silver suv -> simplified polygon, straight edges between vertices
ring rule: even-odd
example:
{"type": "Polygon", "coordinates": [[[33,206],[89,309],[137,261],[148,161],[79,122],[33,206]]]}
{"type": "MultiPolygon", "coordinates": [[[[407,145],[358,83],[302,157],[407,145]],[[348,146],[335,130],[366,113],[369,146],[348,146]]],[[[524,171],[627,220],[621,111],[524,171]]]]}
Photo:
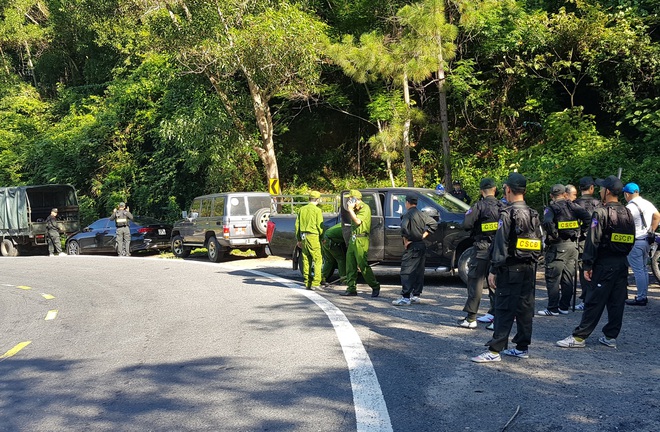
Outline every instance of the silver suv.
{"type": "Polygon", "coordinates": [[[194,198],[189,212],[182,212],[183,219],[174,225],[171,238],[172,250],[176,257],[186,258],[193,248],[204,247],[208,249],[208,258],[213,262],[219,262],[230,253],[231,249],[247,250],[253,249],[259,257],[267,256],[266,248],[268,244],[266,237],[267,225],[270,214],[271,199],[269,193],[253,192],[231,192],[206,195],[194,198]]]}

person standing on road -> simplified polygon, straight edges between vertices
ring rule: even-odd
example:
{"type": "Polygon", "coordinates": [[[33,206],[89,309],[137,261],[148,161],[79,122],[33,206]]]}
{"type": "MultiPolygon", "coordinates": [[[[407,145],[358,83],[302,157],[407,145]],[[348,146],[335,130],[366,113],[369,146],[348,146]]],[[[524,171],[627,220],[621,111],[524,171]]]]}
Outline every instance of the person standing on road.
{"type": "Polygon", "coordinates": [[[321,285],[328,285],[328,281],[336,267],[339,273],[340,282],[344,282],[346,275],[346,245],[343,237],[343,233],[341,223],[339,223],[324,231],[321,244],[323,258],[322,277],[321,285]]]}
{"type": "MultiPolygon", "coordinates": [[[[594,197],[595,183],[593,178],[589,176],[579,179],[579,185],[581,196],[575,200],[575,203],[586,210],[592,216],[594,211],[602,206],[601,201],[597,198],[594,197]]],[[[578,271],[580,280],[581,292],[582,290],[580,297],[581,303],[575,306],[575,310],[584,310],[584,299],[590,285],[590,281],[587,281],[584,277],[584,273],[581,265],[586,237],[583,232],[580,237],[578,245],[578,271]]]]}
{"type": "Polygon", "coordinates": [[[604,336],[598,339],[600,343],[609,347],[616,348],[616,339],[621,330],[627,289],[628,264],[627,257],[633,247],[635,239],[635,224],[631,212],[618,201],[624,185],[616,176],[609,176],[604,179],[599,179],[595,182],[600,188],[600,194],[605,205],[594,212],[590,228],[588,232],[583,256],[584,276],[592,284],[586,294],[584,311],[580,323],[567,338],[556,342],[559,347],[570,348],[582,348],[586,345],[585,341],[593,332],[601,317],[603,311],[607,306],[608,322],[602,329],[604,336]]]}
{"type": "Polygon", "coordinates": [[[470,359],[474,362],[481,363],[501,361],[500,353],[520,358],[528,358],[528,347],[531,342],[535,295],[536,266],[542,250],[542,235],[538,213],[527,205],[524,200],[526,189],[526,178],[518,173],[511,173],[505,183],[505,196],[510,204],[501,211],[491,255],[491,267],[487,282],[495,288],[496,299],[493,337],[486,344],[490,350],[470,359]],[[507,349],[509,336],[515,319],[517,324],[517,333],[512,342],[516,344],[515,348],[507,349]]]}
{"type": "Polygon", "coordinates": [[[625,199],[628,203],[627,207],[633,216],[635,224],[635,240],[634,245],[628,257],[628,261],[633,272],[637,289],[637,295],[632,299],[626,300],[626,304],[633,306],[646,306],[648,302],[647,297],[649,278],[647,266],[647,262],[651,245],[655,238],[654,234],[660,222],[660,213],[652,203],[640,196],[640,191],[639,186],[635,183],[627,183],[623,189],[625,199]],[[651,238],[653,241],[646,241],[651,238]]]}
{"type": "MultiPolygon", "coordinates": [[[[486,279],[489,271],[491,246],[497,229],[500,211],[505,205],[495,197],[497,187],[494,180],[490,178],[483,178],[480,183],[480,193],[483,199],[477,201],[466,213],[463,225],[466,230],[470,230],[473,243],[473,253],[469,262],[467,289],[467,299],[463,311],[467,313],[467,317],[457,323],[461,327],[473,329],[477,327],[477,314],[479,309],[483,288],[488,283],[486,279]]],[[[494,290],[488,285],[490,304],[490,308],[487,314],[483,317],[482,322],[492,323],[494,315],[494,290]]]]}
{"type": "Polygon", "coordinates": [[[58,208],[53,208],[50,213],[46,220],[47,241],[49,253],[50,256],[54,256],[55,252],[56,254],[62,256],[67,254],[62,251],[60,235],[60,231],[57,222],[58,208]]]}
{"type": "Polygon", "coordinates": [[[452,183],[454,188],[450,191],[451,195],[464,202],[468,204],[472,203],[471,202],[471,199],[467,194],[462,188],[462,185],[460,181],[456,180],[452,183]]]}
{"type": "Polygon", "coordinates": [[[130,212],[130,209],[126,206],[124,202],[120,202],[117,209],[112,214],[109,219],[115,222],[116,228],[116,244],[118,256],[130,256],[130,251],[131,233],[129,223],[133,220],[133,216],[130,212]]]}
{"type": "Polygon", "coordinates": [[[550,193],[551,203],[544,209],[543,226],[546,234],[545,267],[545,276],[548,299],[547,308],[536,313],[541,316],[557,316],[561,314],[568,314],[571,300],[575,289],[578,254],[578,247],[577,243],[581,232],[585,231],[591,222],[591,215],[584,209],[566,198],[566,187],[560,184],[552,185],[550,193]]]}
{"type": "Polygon", "coordinates": [[[320,241],[320,237],[323,233],[323,215],[321,210],[318,205],[321,196],[319,191],[311,191],[309,195],[309,203],[301,208],[295,222],[295,233],[298,247],[302,248],[302,268],[303,278],[306,289],[311,290],[319,287],[322,279],[322,271],[323,261],[320,241]]]}
{"type": "Polygon", "coordinates": [[[346,263],[346,278],[347,288],[345,292],[341,293],[342,296],[357,296],[357,290],[356,286],[358,269],[360,270],[365,281],[372,289],[371,297],[378,297],[380,290],[380,284],[376,279],[368,263],[369,238],[371,227],[371,208],[362,201],[362,194],[357,190],[350,190],[346,207],[351,221],[351,235],[347,250],[346,263]]]}
{"type": "Polygon", "coordinates": [[[400,276],[402,285],[401,297],[391,303],[396,306],[404,306],[412,303],[417,304],[421,302],[420,296],[423,290],[426,252],[425,238],[436,231],[438,224],[434,219],[417,208],[418,198],[413,195],[407,195],[405,203],[406,211],[401,220],[401,232],[404,249],[402,257],[400,276]]]}

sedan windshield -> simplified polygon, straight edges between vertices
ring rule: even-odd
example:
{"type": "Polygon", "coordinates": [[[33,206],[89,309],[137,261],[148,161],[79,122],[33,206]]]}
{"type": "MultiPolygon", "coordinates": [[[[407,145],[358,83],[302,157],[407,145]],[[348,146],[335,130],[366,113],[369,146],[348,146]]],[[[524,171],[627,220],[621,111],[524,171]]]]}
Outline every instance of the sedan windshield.
{"type": "Polygon", "coordinates": [[[444,193],[439,195],[436,190],[429,189],[421,192],[421,194],[427,197],[435,202],[441,206],[449,212],[456,213],[465,213],[470,207],[469,205],[458,199],[449,194],[444,193]]]}

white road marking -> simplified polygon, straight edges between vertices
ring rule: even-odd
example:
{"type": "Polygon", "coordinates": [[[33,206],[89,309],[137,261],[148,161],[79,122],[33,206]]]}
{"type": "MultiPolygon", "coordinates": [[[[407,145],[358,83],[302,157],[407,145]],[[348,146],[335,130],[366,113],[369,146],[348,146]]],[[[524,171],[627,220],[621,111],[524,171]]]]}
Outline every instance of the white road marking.
{"type": "Polygon", "coordinates": [[[357,427],[358,432],[392,431],[392,425],[380,385],[371,361],[365,349],[357,332],[343,313],[336,306],[326,299],[313,291],[303,289],[299,283],[260,271],[244,269],[246,271],[256,275],[270,279],[285,286],[299,291],[323,310],[334,327],[348,365],[353,395],[357,427]]]}
{"type": "Polygon", "coordinates": [[[49,310],[45,318],[45,320],[52,320],[56,318],[58,313],[58,310],[49,310]]]}

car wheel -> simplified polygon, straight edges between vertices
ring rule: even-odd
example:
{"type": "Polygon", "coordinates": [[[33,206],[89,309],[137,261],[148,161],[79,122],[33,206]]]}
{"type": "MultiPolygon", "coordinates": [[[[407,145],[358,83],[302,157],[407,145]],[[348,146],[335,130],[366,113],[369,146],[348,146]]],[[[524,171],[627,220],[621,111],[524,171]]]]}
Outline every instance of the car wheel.
{"type": "Polygon", "coordinates": [[[660,247],[658,247],[658,248],[652,256],[651,263],[652,271],[656,279],[656,280],[660,282],[660,247]]]}
{"type": "Polygon", "coordinates": [[[264,237],[267,235],[267,231],[268,223],[270,215],[270,208],[263,208],[258,210],[254,215],[252,220],[253,230],[256,235],[264,237]]]}
{"type": "Polygon", "coordinates": [[[80,255],[81,253],[81,249],[79,244],[76,240],[72,240],[68,242],[66,247],[66,251],[68,255],[80,255]]]}
{"type": "Polygon", "coordinates": [[[460,256],[458,261],[457,268],[459,277],[463,282],[463,283],[467,284],[468,278],[469,264],[474,252],[474,247],[470,247],[463,252],[460,256]]]}
{"type": "Polygon", "coordinates": [[[180,258],[186,258],[191,254],[191,249],[184,246],[183,238],[177,234],[172,240],[171,245],[171,249],[175,257],[180,258]]]}
{"type": "Polygon", "coordinates": [[[9,257],[14,257],[18,255],[18,251],[15,247],[12,241],[8,239],[4,239],[0,245],[0,253],[2,256],[9,257]]]}
{"type": "Polygon", "coordinates": [[[254,251],[255,251],[257,257],[260,258],[264,258],[268,257],[267,246],[258,246],[260,247],[255,247],[254,251]]]}
{"type": "Polygon", "coordinates": [[[224,250],[215,237],[210,237],[207,242],[207,254],[210,261],[217,263],[221,261],[225,254],[224,250]]]}

